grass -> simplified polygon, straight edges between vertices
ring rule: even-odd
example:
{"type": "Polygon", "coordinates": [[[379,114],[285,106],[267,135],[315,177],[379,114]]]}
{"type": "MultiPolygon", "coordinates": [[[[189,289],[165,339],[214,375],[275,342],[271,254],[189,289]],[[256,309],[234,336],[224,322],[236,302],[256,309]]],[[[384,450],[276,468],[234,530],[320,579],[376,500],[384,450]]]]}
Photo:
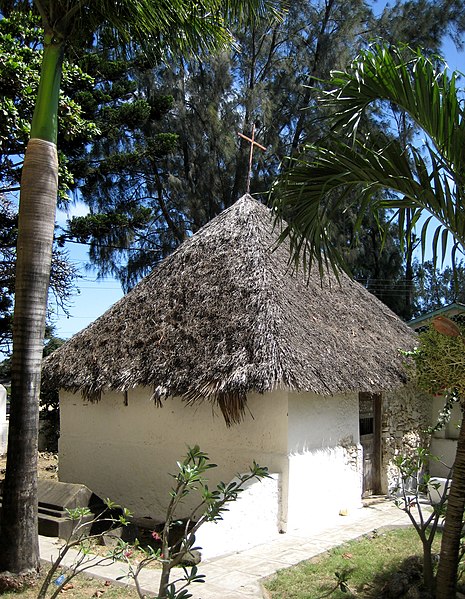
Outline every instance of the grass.
{"type": "MultiPolygon", "coordinates": [[[[422,556],[421,542],[413,528],[403,528],[378,534],[374,533],[359,540],[351,541],[309,561],[303,562],[294,567],[280,571],[274,576],[268,579],[264,585],[271,599],[320,599],[327,596],[333,599],[348,599],[352,597],[371,599],[380,597],[383,586],[393,573],[398,572],[404,561],[411,556],[422,556]],[[348,593],[338,589],[331,593],[337,584],[336,573],[348,573],[348,593]]],[[[440,534],[437,532],[433,546],[433,552],[439,552],[440,534]]]]}
{"type": "MultiPolygon", "coordinates": [[[[393,573],[398,572],[407,557],[422,555],[421,544],[413,528],[401,528],[395,530],[367,535],[360,539],[341,545],[322,555],[288,569],[282,570],[265,582],[265,587],[269,594],[270,599],[322,599],[326,597],[333,599],[349,599],[353,597],[368,599],[378,599],[385,584],[393,573]],[[347,574],[348,593],[337,589],[333,592],[337,582],[335,572],[347,574]]],[[[133,587],[123,587],[83,574],[76,577],[71,581],[72,587],[61,592],[59,597],[79,599],[98,597],[105,599],[137,599],[138,595],[133,587]]],[[[1,599],[36,599],[41,582],[46,572],[45,568],[40,581],[33,587],[19,593],[3,593],[1,599]]],[[[439,552],[441,534],[437,533],[433,547],[433,552],[439,552]]],[[[52,588],[46,596],[51,597],[52,588]]]]}

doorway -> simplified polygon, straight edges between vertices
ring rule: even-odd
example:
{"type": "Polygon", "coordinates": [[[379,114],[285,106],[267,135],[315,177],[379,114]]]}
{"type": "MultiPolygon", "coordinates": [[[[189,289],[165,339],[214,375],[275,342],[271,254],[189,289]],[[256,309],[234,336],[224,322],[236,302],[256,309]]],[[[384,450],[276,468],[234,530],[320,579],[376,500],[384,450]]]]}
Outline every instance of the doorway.
{"type": "Polygon", "coordinates": [[[360,442],[362,446],[363,454],[363,480],[362,497],[367,497],[381,493],[381,394],[359,392],[359,426],[360,442]]]}

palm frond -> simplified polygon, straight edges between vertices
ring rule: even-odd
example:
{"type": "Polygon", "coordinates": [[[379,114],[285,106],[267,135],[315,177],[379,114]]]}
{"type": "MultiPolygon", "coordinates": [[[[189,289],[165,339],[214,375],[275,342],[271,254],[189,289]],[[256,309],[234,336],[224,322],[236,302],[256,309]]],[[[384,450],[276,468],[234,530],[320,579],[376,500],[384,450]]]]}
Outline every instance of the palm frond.
{"type": "Polygon", "coordinates": [[[40,1],[42,15],[51,29],[68,39],[81,36],[83,26],[86,31],[94,32],[105,26],[112,28],[121,46],[139,45],[149,54],[153,54],[158,56],[172,52],[183,54],[216,51],[232,43],[233,39],[227,23],[246,19],[252,20],[265,17],[270,18],[279,18],[282,13],[282,3],[277,0],[247,0],[246,2],[213,0],[200,0],[196,3],[185,0],[120,0],[116,2],[109,0],[95,0],[91,3],[86,0],[61,2],[56,0],[40,1]]]}
{"type": "MultiPolygon", "coordinates": [[[[441,243],[440,251],[443,259],[446,253],[445,236],[438,236],[445,229],[461,247],[465,247],[465,217],[463,192],[460,187],[452,192],[450,178],[446,174],[435,171],[431,176],[430,164],[436,165],[433,153],[428,162],[416,150],[408,154],[395,140],[383,147],[369,147],[358,141],[351,145],[334,138],[330,148],[323,146],[306,147],[306,151],[314,157],[308,161],[301,159],[295,161],[287,173],[283,174],[273,190],[275,213],[290,222],[283,235],[290,237],[294,261],[305,260],[310,265],[315,260],[321,270],[324,264],[336,265],[337,270],[344,269],[341,256],[332,245],[330,232],[335,211],[341,207],[349,190],[354,190],[359,194],[360,210],[356,228],[361,227],[363,217],[368,211],[393,210],[399,213],[407,208],[417,211],[409,226],[409,234],[418,221],[421,211],[427,210],[439,223],[439,231],[432,239],[433,253],[437,255],[440,239],[441,243]],[[388,190],[395,193],[380,201],[373,202],[375,191],[388,190]]],[[[421,234],[423,251],[425,251],[428,228],[432,221],[428,219],[423,226],[421,234]]],[[[401,217],[398,224],[402,230],[405,224],[401,217]]]]}
{"type": "Polygon", "coordinates": [[[448,74],[445,64],[438,65],[420,53],[407,48],[396,49],[377,45],[363,52],[346,71],[334,71],[325,89],[319,92],[321,106],[330,114],[327,118],[332,134],[319,145],[307,146],[299,159],[292,162],[290,169],[282,174],[273,191],[276,214],[285,216],[290,224],[285,234],[291,236],[295,262],[299,260],[299,252],[303,251],[302,258],[333,265],[340,269],[339,254],[334,252],[328,233],[332,225],[329,212],[325,208],[329,197],[333,206],[340,205],[348,189],[359,190],[361,202],[361,213],[356,225],[360,228],[364,212],[370,210],[377,212],[380,208],[398,211],[399,226],[410,234],[424,211],[430,213],[421,230],[421,246],[424,253],[429,230],[437,219],[431,243],[435,260],[440,255],[444,261],[448,249],[448,241],[452,237],[455,251],[465,248],[465,119],[457,83],[458,73],[448,74]],[[406,147],[381,135],[359,139],[358,126],[367,108],[377,101],[386,101],[408,115],[425,134],[426,142],[406,147]],[[388,190],[395,193],[380,201],[373,201],[375,190],[388,190]],[[414,210],[414,217],[407,226],[402,213],[407,208],[414,210]]]}

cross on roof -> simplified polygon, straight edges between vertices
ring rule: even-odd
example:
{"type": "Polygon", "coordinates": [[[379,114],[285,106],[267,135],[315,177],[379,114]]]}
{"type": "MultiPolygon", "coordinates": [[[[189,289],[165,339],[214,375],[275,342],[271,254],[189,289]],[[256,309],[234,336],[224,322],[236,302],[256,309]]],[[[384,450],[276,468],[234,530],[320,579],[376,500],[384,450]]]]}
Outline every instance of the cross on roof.
{"type": "Polygon", "coordinates": [[[253,150],[255,145],[264,151],[266,151],[267,148],[255,141],[255,122],[252,126],[252,133],[250,138],[239,132],[238,133],[239,136],[249,142],[250,142],[250,146],[249,163],[247,177],[247,193],[251,192],[250,191],[250,184],[252,164],[253,156],[253,150]]]}

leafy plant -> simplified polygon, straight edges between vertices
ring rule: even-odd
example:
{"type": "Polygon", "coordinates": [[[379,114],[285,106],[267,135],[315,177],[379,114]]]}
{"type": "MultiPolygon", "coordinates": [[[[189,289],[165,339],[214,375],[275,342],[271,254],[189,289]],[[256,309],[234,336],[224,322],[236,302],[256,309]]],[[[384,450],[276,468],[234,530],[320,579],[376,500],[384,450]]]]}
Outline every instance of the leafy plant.
{"type": "Polygon", "coordinates": [[[227,504],[236,500],[248,481],[268,477],[268,470],[254,462],[247,474],[237,474],[237,482],[226,483],[220,482],[215,489],[210,489],[204,475],[217,465],[210,462],[207,454],[201,451],[198,445],[188,449],[185,459],[178,463],[178,472],[172,475],[176,483],[171,490],[171,499],[167,509],[164,527],[159,535],[155,530],[151,536],[162,545],[156,550],[149,546],[146,550],[146,557],[136,566],[129,564],[129,575],[133,578],[140,597],[143,598],[138,579],[140,573],[147,565],[156,560],[162,564],[162,571],[158,599],[186,599],[191,596],[185,588],[193,582],[204,582],[204,576],[199,574],[196,565],[189,568],[183,566],[183,576],[170,583],[171,570],[182,563],[187,554],[198,549],[195,545],[195,534],[204,523],[220,521],[228,509],[227,504]],[[180,521],[176,514],[178,507],[190,493],[195,493],[199,500],[187,519],[180,521]],[[172,540],[172,529],[182,525],[182,534],[179,540],[172,540]],[[182,582],[182,586],[176,590],[176,584],[182,582]]]}
{"type": "MultiPolygon", "coordinates": [[[[455,263],[456,253],[465,249],[464,222],[463,149],[465,137],[465,122],[461,91],[458,87],[459,72],[449,73],[446,65],[421,53],[403,46],[398,48],[383,44],[375,44],[362,52],[345,71],[334,71],[329,82],[319,90],[318,100],[328,111],[327,124],[331,133],[317,144],[307,144],[303,153],[292,161],[290,170],[282,176],[275,189],[274,205],[276,216],[288,216],[289,227],[283,231],[281,238],[289,237],[294,261],[302,260],[308,267],[315,265],[323,277],[325,270],[334,270],[336,274],[346,268],[343,255],[333,246],[330,233],[336,208],[340,206],[350,191],[356,191],[362,199],[356,229],[360,230],[364,214],[378,214],[380,208],[391,210],[396,214],[404,247],[411,248],[414,232],[421,216],[429,213],[421,228],[419,239],[423,255],[428,241],[428,229],[437,221],[432,238],[433,262],[434,266],[438,256],[446,257],[449,251],[448,240],[453,239],[451,258],[455,263]],[[404,144],[386,134],[386,127],[381,127],[371,136],[360,135],[360,126],[371,109],[393,107],[420,134],[409,144],[404,144]]],[[[459,436],[442,542],[437,589],[438,599],[448,599],[455,593],[462,521],[465,505],[465,426],[461,426],[459,436]]],[[[429,380],[439,389],[456,389],[461,398],[464,369],[462,345],[459,360],[445,361],[441,352],[436,352],[436,360],[446,366],[441,374],[448,374],[445,381],[429,380]]],[[[452,342],[462,343],[456,334],[446,334],[452,342]]]]}
{"type": "Polygon", "coordinates": [[[343,593],[350,593],[350,589],[348,581],[353,570],[350,568],[344,568],[339,571],[335,571],[334,575],[335,575],[336,582],[335,586],[331,588],[328,592],[318,598],[323,599],[332,595],[335,591],[339,590],[343,593]]]}
{"type": "Polygon", "coordinates": [[[203,583],[205,576],[199,573],[197,566],[187,566],[182,564],[188,554],[201,548],[195,546],[195,534],[204,523],[221,521],[231,502],[236,501],[248,481],[255,479],[259,480],[269,476],[267,468],[260,466],[254,461],[248,473],[236,475],[237,480],[227,484],[220,482],[214,489],[210,489],[205,474],[217,465],[210,462],[208,455],[197,446],[188,449],[185,459],[177,463],[178,473],[170,475],[175,479],[175,484],[170,492],[170,499],[163,528],[160,532],[152,531],[152,538],[159,546],[155,548],[150,545],[144,546],[136,540],[134,545],[119,539],[117,547],[102,557],[93,555],[92,550],[95,543],[101,541],[106,537],[115,536],[113,529],[117,526],[125,526],[129,523],[131,513],[125,508],[120,516],[114,516],[112,510],[121,508],[107,499],[105,511],[89,520],[91,513],[87,507],[68,511],[69,517],[75,524],[69,537],[64,544],[44,581],[37,599],[46,599],[47,591],[63,560],[71,549],[77,549],[78,553],[74,564],[64,575],[59,577],[57,586],[48,599],[54,599],[69,582],[78,574],[95,565],[106,565],[120,559],[127,564],[128,574],[118,579],[129,578],[133,580],[139,597],[145,599],[139,580],[139,576],[142,570],[154,562],[160,562],[162,569],[158,599],[187,599],[192,596],[186,588],[192,583],[203,583]],[[188,518],[180,520],[177,515],[177,509],[186,497],[194,492],[199,499],[188,518]],[[91,528],[96,522],[109,524],[110,529],[96,534],[91,534],[91,528]],[[182,566],[182,575],[170,582],[172,568],[182,566]],[[138,555],[142,555],[142,559],[134,561],[136,550],[138,555]],[[174,529],[182,534],[173,534],[174,529]]]}
{"type": "Polygon", "coordinates": [[[92,554],[91,549],[94,544],[103,539],[116,526],[125,526],[129,524],[130,512],[126,508],[122,508],[107,498],[105,502],[105,510],[94,516],[89,508],[83,507],[67,510],[68,517],[72,522],[72,529],[64,544],[59,550],[58,556],[53,563],[42,584],[36,599],[46,599],[48,591],[66,556],[73,549],[78,550],[72,566],[66,570],[65,574],[60,575],[54,582],[49,599],[55,599],[67,584],[77,575],[95,566],[104,566],[114,562],[118,557],[118,552],[109,552],[105,557],[92,554]],[[100,525],[107,524],[107,529],[92,535],[92,526],[98,523],[100,525]],[[115,510],[121,510],[121,514],[117,517],[113,515],[115,510]]]}
{"type": "Polygon", "coordinates": [[[440,490],[440,484],[433,481],[427,470],[429,464],[432,457],[427,449],[419,447],[413,456],[406,456],[400,455],[395,458],[394,462],[399,470],[399,485],[393,489],[393,493],[400,495],[395,501],[396,505],[406,512],[421,541],[423,549],[423,583],[426,590],[432,594],[434,586],[434,570],[432,550],[433,543],[440,521],[445,515],[446,501],[449,488],[450,476],[448,479],[438,502],[434,504],[431,495],[431,489],[440,490]]]}

